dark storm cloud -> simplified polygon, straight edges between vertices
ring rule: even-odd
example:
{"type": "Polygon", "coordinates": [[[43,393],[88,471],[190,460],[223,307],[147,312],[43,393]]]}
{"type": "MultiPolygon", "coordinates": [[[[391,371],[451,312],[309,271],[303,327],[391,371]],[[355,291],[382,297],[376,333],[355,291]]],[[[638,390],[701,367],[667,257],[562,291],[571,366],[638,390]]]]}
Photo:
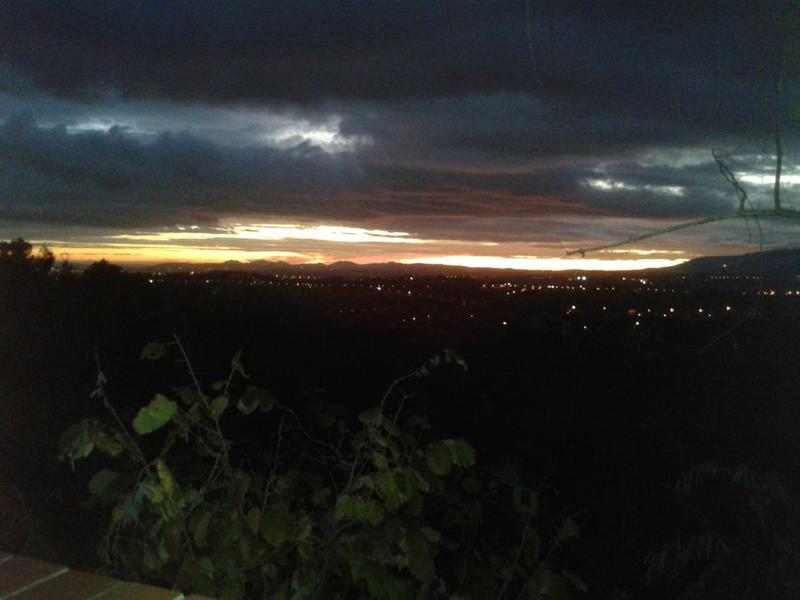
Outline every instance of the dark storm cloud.
{"type": "Polygon", "coordinates": [[[696,127],[685,121],[639,115],[633,112],[615,112],[600,104],[592,110],[571,110],[557,103],[528,94],[490,94],[398,101],[390,103],[342,107],[339,112],[344,116],[339,129],[346,135],[366,135],[377,141],[380,149],[393,159],[443,165],[503,166],[557,163],[593,160],[626,155],[656,146],[707,144],[726,135],[723,131],[696,127]]]}
{"type": "Polygon", "coordinates": [[[357,190],[358,166],[346,158],[334,158],[318,148],[303,143],[286,150],[271,148],[238,149],[218,145],[183,134],[162,134],[150,143],[141,142],[116,126],[105,132],[67,133],[65,127],[41,128],[29,115],[10,118],[0,129],[0,213],[4,219],[116,224],[172,223],[185,219],[215,218],[226,210],[243,211],[258,209],[264,211],[293,212],[293,204],[310,202],[304,198],[357,190]]]}
{"type": "Polygon", "coordinates": [[[575,188],[568,173],[478,173],[461,170],[443,171],[416,166],[385,164],[351,153],[330,154],[306,142],[287,148],[224,146],[183,134],[162,134],[152,141],[141,141],[121,128],[69,134],[64,126],[41,128],[30,116],[22,115],[9,119],[0,129],[0,214],[5,219],[117,224],[171,223],[240,213],[306,216],[311,217],[377,218],[393,214],[484,214],[553,212],[561,201],[547,199],[575,188]]]}
{"type": "MultiPolygon", "coordinates": [[[[5,220],[117,225],[164,225],[191,222],[212,222],[224,216],[263,215],[372,221],[419,217],[542,217],[570,214],[671,218],[724,213],[735,201],[709,156],[697,164],[679,165],[672,164],[644,165],[633,159],[548,164],[540,168],[507,169],[487,159],[483,167],[456,165],[443,167],[374,158],[371,147],[362,151],[329,153],[306,141],[286,148],[248,146],[240,147],[218,144],[186,134],[163,134],[144,141],[121,127],[70,134],[64,126],[41,127],[29,116],[21,115],[8,119],[0,128],[0,218],[5,220]]],[[[753,162],[741,159],[734,167],[753,162]]]]}
{"type": "MultiPolygon", "coordinates": [[[[754,100],[745,92],[771,68],[767,34],[772,12],[768,2],[548,2],[466,2],[394,1],[289,3],[143,0],[138,2],[54,2],[7,0],[0,8],[0,33],[4,40],[3,63],[29,75],[35,86],[60,95],[97,98],[110,91],[129,96],[154,96],[182,101],[318,103],[323,100],[375,101],[509,91],[534,92],[549,98],[574,100],[576,109],[612,107],[697,118],[716,109],[714,98],[736,112],[752,109],[754,100]]],[[[6,85],[19,89],[21,74],[6,85]]]]}
{"type": "MultiPolygon", "coordinates": [[[[0,6],[0,157],[0,220],[128,226],[215,222],[222,217],[285,216],[367,223],[414,222],[431,237],[448,235],[447,220],[493,219],[497,240],[531,235],[510,225],[508,219],[550,219],[566,214],[664,219],[723,213],[735,203],[707,152],[765,131],[775,64],[775,6],[770,2],[724,2],[446,1],[276,3],[233,1],[46,2],[6,0],[0,6]],[[687,164],[665,160],[672,151],[705,153],[687,164]],[[36,119],[19,117],[20,109],[29,109],[36,119]]],[[[736,166],[749,170],[756,153],[751,148],[736,166]]]]}

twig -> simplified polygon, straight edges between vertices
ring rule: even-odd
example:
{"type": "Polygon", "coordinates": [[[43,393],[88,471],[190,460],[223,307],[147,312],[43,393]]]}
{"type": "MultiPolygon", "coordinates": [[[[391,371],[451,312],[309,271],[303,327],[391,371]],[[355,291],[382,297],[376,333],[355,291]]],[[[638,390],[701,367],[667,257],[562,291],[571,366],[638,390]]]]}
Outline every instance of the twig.
{"type": "Polygon", "coordinates": [[[278,426],[277,438],[275,452],[270,476],[266,483],[260,516],[263,520],[263,516],[266,509],[267,502],[272,484],[277,477],[277,471],[281,445],[285,415],[282,416],[278,426]]]}
{"type": "Polygon", "coordinates": [[[530,518],[529,518],[523,531],[520,542],[509,570],[508,575],[505,579],[503,584],[497,596],[498,600],[502,600],[516,570],[527,542],[528,533],[530,528],[530,518]]]}
{"type": "Polygon", "coordinates": [[[302,423],[302,421],[294,410],[278,403],[277,409],[292,416],[300,432],[311,442],[318,445],[323,446],[331,450],[333,459],[343,464],[348,465],[348,463],[342,458],[340,449],[328,442],[316,438],[311,435],[302,423]]]}
{"type": "Polygon", "coordinates": [[[646,239],[685,229],[722,221],[744,218],[767,218],[800,219],[800,211],[792,209],[780,209],[760,209],[740,210],[734,213],[722,216],[706,217],[663,228],[653,230],[643,234],[628,237],[620,241],[602,245],[568,251],[567,255],[579,255],[583,256],[587,253],[618,247],[646,239]]]}
{"type": "Polygon", "coordinates": [[[748,195],[728,166],[724,163],[718,153],[714,150],[712,150],[712,155],[722,176],[734,189],[739,200],[739,211],[745,210],[745,204],[749,202],[748,195]]]}
{"type": "Polygon", "coordinates": [[[121,418],[111,403],[105,390],[106,379],[101,367],[98,350],[95,347],[95,359],[97,371],[97,384],[94,393],[102,399],[105,407],[116,421],[118,426],[123,433],[131,448],[142,463],[149,476],[152,476],[152,471],[148,462],[141,449],[134,439],[131,435],[121,418]]]}
{"type": "Polygon", "coordinates": [[[216,435],[218,436],[225,465],[228,465],[228,460],[227,443],[220,426],[218,418],[212,413],[210,404],[194,371],[187,354],[177,334],[173,333],[173,337],[178,348],[182,356],[184,364],[186,365],[187,371],[191,378],[200,398],[212,419],[216,430],[216,435]]]}

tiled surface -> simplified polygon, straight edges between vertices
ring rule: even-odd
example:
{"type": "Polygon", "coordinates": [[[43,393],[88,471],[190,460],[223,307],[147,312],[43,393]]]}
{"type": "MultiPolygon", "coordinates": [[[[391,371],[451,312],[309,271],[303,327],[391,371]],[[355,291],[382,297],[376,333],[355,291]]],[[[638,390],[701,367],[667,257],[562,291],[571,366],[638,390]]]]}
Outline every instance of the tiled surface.
{"type": "Polygon", "coordinates": [[[66,567],[42,561],[14,556],[0,564],[0,600],[4,600],[14,594],[38,582],[45,581],[66,572],[66,567]]]}
{"type": "Polygon", "coordinates": [[[60,576],[35,586],[13,596],[13,600],[86,600],[110,589],[119,583],[111,579],[91,574],[74,571],[70,571],[60,576]]]}
{"type": "Polygon", "coordinates": [[[183,595],[177,592],[151,586],[132,583],[121,583],[107,592],[90,600],[178,600],[183,598],[183,595]]]}
{"type": "MultiPolygon", "coordinates": [[[[63,566],[0,552],[0,600],[185,600],[184,596],[178,592],[141,584],[122,582],[87,573],[72,571],[63,566]]],[[[190,596],[190,600],[214,600],[201,596],[190,596]]]]}

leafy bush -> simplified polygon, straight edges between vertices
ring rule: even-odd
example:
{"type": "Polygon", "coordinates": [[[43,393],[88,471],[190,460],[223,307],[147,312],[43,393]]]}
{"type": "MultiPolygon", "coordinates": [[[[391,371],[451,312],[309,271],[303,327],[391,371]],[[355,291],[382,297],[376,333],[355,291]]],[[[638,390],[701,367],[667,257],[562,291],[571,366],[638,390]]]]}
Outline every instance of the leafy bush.
{"type": "Polygon", "coordinates": [[[288,406],[251,383],[237,353],[226,378],[206,386],[197,379],[178,337],[172,343],[148,343],[140,357],[156,361],[175,351],[187,370],[191,383],[154,396],[127,426],[110,402],[100,366],[94,396],[103,402],[114,422],[83,420],[63,433],[61,458],[74,464],[96,452],[107,457],[87,483],[93,506],[109,511],[107,530],[98,545],[100,557],[113,574],[227,599],[370,598],[392,600],[419,598],[571,598],[584,587],[577,577],[554,566],[558,549],[578,534],[574,519],[542,519],[537,511],[512,521],[492,498],[486,476],[475,468],[475,450],[463,439],[432,439],[428,422],[420,415],[406,415],[404,385],[444,363],[467,369],[463,359],[447,349],[390,386],[379,405],[348,419],[344,406],[328,401],[316,390],[301,395],[302,409],[288,406]],[[229,433],[248,429],[259,432],[234,443],[229,433]]]}
{"type": "Polygon", "coordinates": [[[683,532],[648,555],[646,561],[648,580],[668,597],[687,599],[711,599],[738,598],[744,600],[797,598],[800,590],[800,547],[797,543],[800,521],[796,506],[789,492],[775,473],[765,473],[743,464],[731,467],[710,463],[704,463],[694,467],[681,476],[675,487],[676,496],[683,501],[683,532]]]}

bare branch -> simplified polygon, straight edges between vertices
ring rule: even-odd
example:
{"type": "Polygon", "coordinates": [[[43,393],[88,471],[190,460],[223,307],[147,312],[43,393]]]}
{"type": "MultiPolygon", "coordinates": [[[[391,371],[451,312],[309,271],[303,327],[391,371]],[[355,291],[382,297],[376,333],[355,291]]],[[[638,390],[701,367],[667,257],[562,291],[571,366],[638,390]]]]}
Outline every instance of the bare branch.
{"type": "Polygon", "coordinates": [[[140,447],[128,430],[120,416],[112,405],[105,389],[106,378],[102,370],[98,351],[95,347],[95,360],[97,371],[97,386],[93,395],[98,395],[102,400],[105,407],[113,417],[128,443],[131,449],[142,463],[148,475],[152,476],[152,470],[140,447]]]}
{"type": "Polygon", "coordinates": [[[774,118],[774,137],[776,149],[776,161],[774,181],[774,190],[773,194],[775,211],[781,211],[781,199],[780,195],[781,185],[781,179],[783,159],[783,150],[781,136],[780,122],[779,115],[776,114],[774,118]]]}
{"type": "Polygon", "coordinates": [[[729,168],[722,160],[715,150],[712,150],[712,155],[723,177],[734,189],[739,200],[739,211],[745,210],[745,206],[749,201],[748,195],[738,181],[733,173],[729,168]]]}
{"type": "Polygon", "coordinates": [[[579,254],[583,257],[587,253],[618,247],[646,239],[663,235],[669,233],[712,223],[735,219],[766,218],[800,219],[800,211],[792,209],[778,209],[740,210],[731,214],[713,217],[706,217],[663,228],[653,230],[643,234],[628,237],[620,241],[603,245],[567,251],[567,255],[574,255],[579,254]]]}
{"type": "Polygon", "coordinates": [[[215,432],[218,438],[220,444],[224,466],[228,467],[228,458],[227,441],[222,432],[218,419],[213,412],[207,396],[204,392],[198,378],[197,377],[187,354],[177,334],[173,333],[174,342],[180,352],[188,373],[192,380],[198,394],[207,411],[211,417],[215,427],[215,432]]]}

